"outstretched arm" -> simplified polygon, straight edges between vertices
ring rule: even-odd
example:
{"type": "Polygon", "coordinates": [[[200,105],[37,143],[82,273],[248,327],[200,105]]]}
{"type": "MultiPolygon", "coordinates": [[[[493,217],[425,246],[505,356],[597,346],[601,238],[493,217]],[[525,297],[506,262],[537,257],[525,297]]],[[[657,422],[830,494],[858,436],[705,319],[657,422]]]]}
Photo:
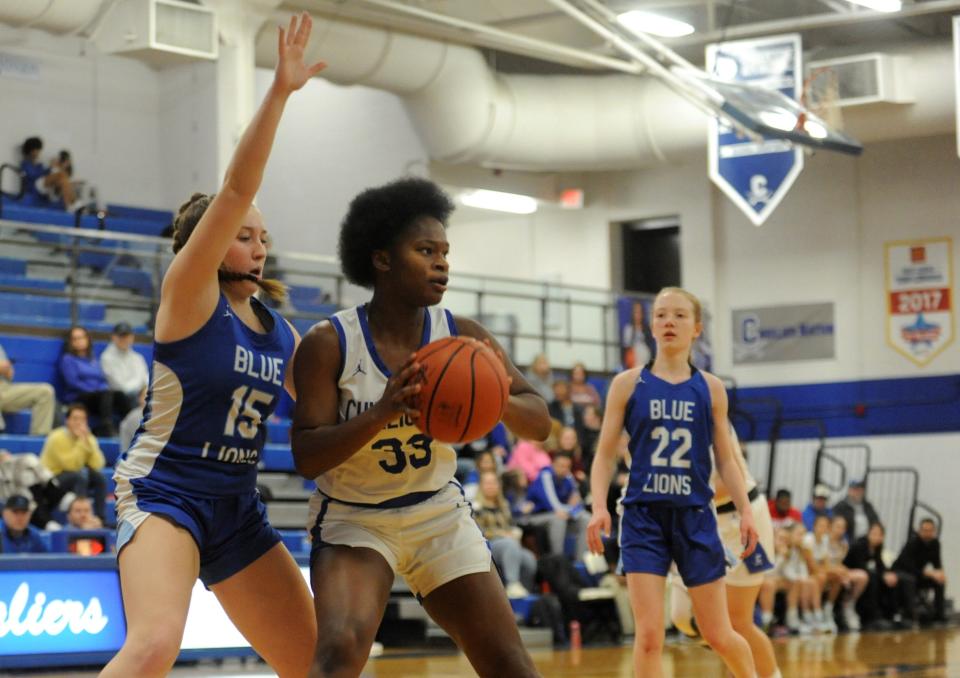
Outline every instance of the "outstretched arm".
{"type": "Polygon", "coordinates": [[[158,335],[182,336],[198,329],[209,317],[217,303],[219,290],[216,273],[259,189],[278,126],[288,97],[322,69],[324,64],[305,65],[303,58],[312,25],[311,17],[307,13],[292,17],[288,29],[278,28],[278,62],[273,83],[257,112],[239,142],[227,171],[223,186],[200,220],[187,243],[174,259],[165,275],[157,321],[158,335]]]}

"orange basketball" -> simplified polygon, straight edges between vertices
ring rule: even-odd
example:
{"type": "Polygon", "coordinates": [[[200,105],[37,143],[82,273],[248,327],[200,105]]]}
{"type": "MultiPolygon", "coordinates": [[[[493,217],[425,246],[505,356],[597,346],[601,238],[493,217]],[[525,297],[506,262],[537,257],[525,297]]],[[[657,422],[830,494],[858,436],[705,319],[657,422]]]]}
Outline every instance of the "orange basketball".
{"type": "Polygon", "coordinates": [[[415,424],[425,433],[438,441],[453,443],[475,440],[487,434],[500,420],[505,410],[509,393],[509,379],[503,364],[496,354],[484,343],[465,337],[446,337],[423,346],[416,354],[416,360],[420,365],[419,378],[422,384],[418,399],[420,418],[415,424]]]}

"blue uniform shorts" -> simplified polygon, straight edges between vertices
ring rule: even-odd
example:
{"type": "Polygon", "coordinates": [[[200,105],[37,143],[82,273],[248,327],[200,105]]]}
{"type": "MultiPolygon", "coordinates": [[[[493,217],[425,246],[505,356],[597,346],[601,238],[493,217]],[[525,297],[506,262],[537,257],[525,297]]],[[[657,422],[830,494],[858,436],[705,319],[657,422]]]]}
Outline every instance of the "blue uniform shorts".
{"type": "Polygon", "coordinates": [[[621,555],[624,573],[647,573],[666,577],[672,561],[675,562],[685,585],[691,587],[709,583],[724,577],[726,569],[724,550],[718,533],[716,518],[710,507],[680,507],[652,504],[625,504],[620,537],[621,555]]]}
{"type": "Polygon", "coordinates": [[[199,549],[200,561],[199,577],[206,587],[219,583],[247,567],[281,541],[280,535],[268,522],[265,507],[256,490],[243,495],[208,498],[154,491],[148,488],[139,487],[118,502],[118,527],[117,552],[132,539],[137,528],[151,514],[162,515],[190,532],[199,549]]]}

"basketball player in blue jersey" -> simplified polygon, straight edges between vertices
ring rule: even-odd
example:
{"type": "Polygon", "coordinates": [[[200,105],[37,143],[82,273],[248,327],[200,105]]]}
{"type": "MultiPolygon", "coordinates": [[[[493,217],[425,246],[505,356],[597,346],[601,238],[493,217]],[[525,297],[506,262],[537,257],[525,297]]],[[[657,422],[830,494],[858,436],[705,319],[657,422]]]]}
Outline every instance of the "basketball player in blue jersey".
{"type": "Polygon", "coordinates": [[[744,558],[752,554],[758,537],[742,474],[732,453],[727,418],[727,397],[722,381],[693,367],[689,360],[692,344],[702,330],[699,300],[680,288],[666,288],[659,293],[653,307],[653,334],[658,348],[652,365],[630,369],[616,376],[610,387],[597,453],[591,471],[593,515],[587,532],[591,551],[603,553],[602,534],[610,535],[611,520],[607,507],[607,494],[614,471],[619,437],[624,429],[629,436],[630,473],[623,505],[620,534],[621,555],[635,619],[634,663],[636,676],[662,676],[662,660],[665,578],[673,560],[689,592],[701,633],[737,678],[754,678],[755,671],[748,644],[730,625],[723,581],[727,562],[712,508],[710,449],[713,445],[717,469],[740,515],[739,529],[744,558]]]}
{"type": "Polygon", "coordinates": [[[279,30],[279,60],[273,84],[238,145],[219,193],[214,198],[196,194],[181,209],[175,221],[174,248],[176,255],[163,280],[155,327],[154,363],[142,424],[117,467],[118,558],[127,628],[124,645],[100,676],[132,677],[166,676],[178,656],[192,590],[198,576],[215,595],[236,627],[281,677],[300,678],[308,673],[317,632],[311,596],[298,567],[269,523],[255,487],[258,460],[265,441],[266,421],[291,378],[290,364],[298,337],[291,325],[252,296],[262,286],[275,291],[262,277],[268,237],[260,213],[252,206],[287,98],[324,66],[306,66],[302,55],[312,28],[306,13],[279,30]]]}
{"type": "MultiPolygon", "coordinates": [[[[294,458],[300,474],[316,480],[318,491],[312,496],[309,527],[312,537],[311,572],[318,626],[317,646],[311,676],[359,676],[385,610],[396,573],[401,574],[433,619],[449,633],[481,676],[533,677],[537,672],[522,644],[502,583],[492,566],[490,551],[455,478],[455,450],[417,430],[415,351],[422,345],[445,336],[460,335],[487,342],[503,356],[495,339],[479,324],[438,307],[448,282],[446,223],[454,204],[434,183],[409,177],[362,193],[353,200],[341,228],[338,250],[346,279],[374,291],[369,303],[342,311],[308,331],[298,349],[294,371],[298,398],[292,432],[294,458]]],[[[503,422],[519,437],[545,439],[552,428],[545,401],[506,358],[504,364],[512,380],[503,422]]]]}

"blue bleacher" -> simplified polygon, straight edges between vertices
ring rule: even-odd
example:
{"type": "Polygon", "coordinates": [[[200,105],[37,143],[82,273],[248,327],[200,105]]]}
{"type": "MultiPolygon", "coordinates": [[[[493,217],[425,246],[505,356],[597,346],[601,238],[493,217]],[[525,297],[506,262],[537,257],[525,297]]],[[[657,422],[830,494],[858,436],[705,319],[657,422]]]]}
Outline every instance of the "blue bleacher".
{"type": "Polygon", "coordinates": [[[106,207],[107,215],[118,217],[133,219],[143,221],[150,221],[167,225],[173,222],[174,215],[171,211],[108,203],[106,207]]]}
{"type": "Polygon", "coordinates": [[[23,275],[0,273],[0,286],[4,286],[48,290],[65,291],[66,287],[65,282],[54,280],[29,278],[23,275]]]}
{"type": "MultiPolygon", "coordinates": [[[[47,297],[10,293],[0,293],[0,312],[4,317],[8,315],[48,317],[52,319],[70,319],[71,303],[69,299],[47,297]]],[[[102,303],[80,301],[78,305],[78,318],[81,323],[89,321],[104,321],[107,306],[102,303]]]]}
{"type": "Polygon", "coordinates": [[[147,272],[134,267],[124,266],[114,266],[109,271],[108,276],[115,286],[127,288],[134,290],[140,295],[146,297],[151,297],[153,293],[153,284],[151,275],[147,272]]]}
{"type": "Polygon", "coordinates": [[[24,260],[0,257],[0,273],[6,275],[25,276],[27,271],[27,265],[24,260]]]}

